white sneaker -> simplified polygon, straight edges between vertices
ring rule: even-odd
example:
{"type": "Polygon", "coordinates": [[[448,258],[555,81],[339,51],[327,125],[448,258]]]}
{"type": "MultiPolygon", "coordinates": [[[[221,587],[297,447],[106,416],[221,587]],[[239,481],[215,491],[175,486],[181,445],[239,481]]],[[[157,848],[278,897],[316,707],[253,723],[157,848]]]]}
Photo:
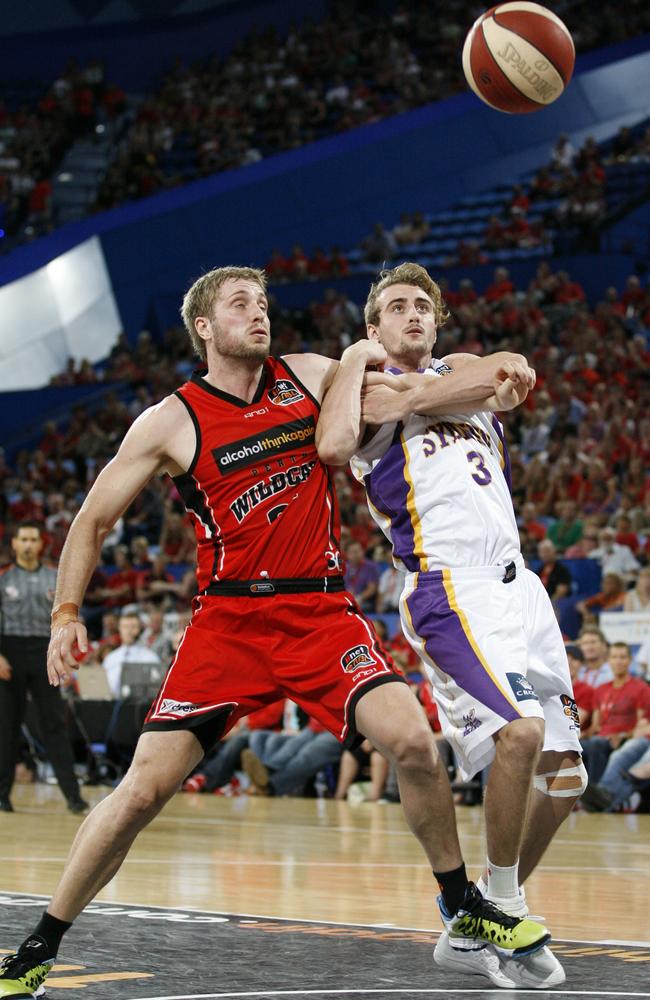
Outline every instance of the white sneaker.
{"type": "Polygon", "coordinates": [[[525,987],[537,989],[545,989],[557,986],[565,982],[566,975],[562,966],[546,945],[545,947],[531,955],[508,958],[502,958],[501,965],[504,974],[515,982],[516,987],[525,987]]]}
{"type": "Polygon", "coordinates": [[[477,941],[477,948],[467,949],[456,949],[451,945],[448,932],[443,930],[433,952],[434,962],[441,968],[451,971],[457,971],[484,976],[490,980],[496,986],[505,989],[514,989],[517,984],[502,969],[498,955],[490,945],[477,941]]]}

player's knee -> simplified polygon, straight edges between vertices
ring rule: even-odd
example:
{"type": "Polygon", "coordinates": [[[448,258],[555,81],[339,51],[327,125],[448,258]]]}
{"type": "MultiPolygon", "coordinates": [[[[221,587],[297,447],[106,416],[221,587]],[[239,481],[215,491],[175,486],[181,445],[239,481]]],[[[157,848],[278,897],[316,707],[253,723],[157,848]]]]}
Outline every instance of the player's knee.
{"type": "Polygon", "coordinates": [[[546,770],[542,773],[537,773],[534,778],[534,788],[541,793],[554,798],[561,798],[578,799],[583,793],[587,785],[588,779],[587,772],[581,759],[576,763],[571,763],[570,765],[552,770],[546,770]]]}
{"type": "Polygon", "coordinates": [[[515,754],[519,757],[534,759],[542,749],[544,738],[544,723],[542,719],[534,718],[522,718],[509,723],[499,731],[498,740],[508,754],[515,754]]]}
{"type": "Polygon", "coordinates": [[[139,826],[153,818],[163,807],[177,789],[169,786],[163,780],[139,771],[135,771],[128,774],[119,790],[122,792],[120,805],[124,824],[128,826],[134,825],[139,826]]]}
{"type": "Polygon", "coordinates": [[[412,725],[396,733],[389,749],[390,757],[399,769],[425,769],[430,771],[435,764],[437,757],[434,740],[428,725],[425,720],[422,724],[412,725]]]}

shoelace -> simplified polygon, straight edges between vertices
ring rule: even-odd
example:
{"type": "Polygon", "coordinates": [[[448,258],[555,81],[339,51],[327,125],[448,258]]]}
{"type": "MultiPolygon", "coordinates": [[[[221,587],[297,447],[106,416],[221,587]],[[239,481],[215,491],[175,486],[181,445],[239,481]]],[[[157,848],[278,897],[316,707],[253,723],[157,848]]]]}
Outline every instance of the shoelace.
{"type": "Polygon", "coordinates": [[[4,979],[17,979],[31,971],[35,964],[39,966],[45,964],[41,959],[37,959],[14,953],[5,957],[0,964],[0,971],[4,979]]]}
{"type": "Polygon", "coordinates": [[[512,916],[503,912],[494,904],[482,896],[480,899],[475,901],[471,908],[467,911],[469,916],[475,920],[486,919],[494,922],[500,925],[506,929],[512,929],[521,922],[521,918],[512,916]]]}

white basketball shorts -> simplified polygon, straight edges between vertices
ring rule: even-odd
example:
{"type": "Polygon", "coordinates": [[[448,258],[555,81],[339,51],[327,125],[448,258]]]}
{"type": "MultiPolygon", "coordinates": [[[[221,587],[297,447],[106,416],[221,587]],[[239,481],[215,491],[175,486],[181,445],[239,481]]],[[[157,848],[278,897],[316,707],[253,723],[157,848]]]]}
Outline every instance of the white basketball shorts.
{"type": "Polygon", "coordinates": [[[544,750],[580,752],[578,715],[563,641],[548,594],[537,576],[526,569],[520,556],[506,566],[446,569],[408,575],[399,605],[404,634],[425,664],[438,706],[443,733],[453,749],[465,781],[491,763],[495,748],[493,735],[508,723],[522,717],[536,717],[545,719],[544,750]]]}

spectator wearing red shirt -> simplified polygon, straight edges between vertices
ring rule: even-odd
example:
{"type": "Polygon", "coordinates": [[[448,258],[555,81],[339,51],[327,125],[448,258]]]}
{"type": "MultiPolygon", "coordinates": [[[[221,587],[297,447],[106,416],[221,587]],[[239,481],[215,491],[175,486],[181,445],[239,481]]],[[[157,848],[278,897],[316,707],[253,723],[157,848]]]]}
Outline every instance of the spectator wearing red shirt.
{"type": "Polygon", "coordinates": [[[576,610],[583,616],[583,624],[590,620],[594,622],[596,614],[605,611],[623,611],[626,591],[622,578],[616,573],[606,573],[603,577],[601,591],[576,603],[576,610]]]}
{"type": "Polygon", "coordinates": [[[553,298],[556,304],[573,304],[586,301],[586,296],[583,288],[579,283],[571,280],[569,274],[564,271],[559,271],[556,277],[556,287],[553,298]]]}
{"type": "Polygon", "coordinates": [[[636,555],[640,546],[638,535],[633,530],[631,519],[626,515],[620,515],[617,519],[616,525],[617,531],[615,538],[616,544],[627,546],[636,555]]]}
{"type": "Polygon", "coordinates": [[[289,259],[289,272],[291,280],[298,281],[303,280],[309,276],[309,261],[303,249],[300,245],[296,244],[292,249],[291,255],[289,259]]]}
{"type": "Polygon", "coordinates": [[[642,288],[639,278],[635,274],[627,278],[625,290],[621,296],[621,302],[627,314],[630,315],[641,311],[645,305],[647,300],[647,295],[646,290],[642,288]]]}
{"type": "Polygon", "coordinates": [[[522,512],[522,516],[520,520],[521,526],[526,529],[530,537],[534,539],[538,542],[545,538],[546,534],[546,527],[538,518],[537,507],[531,500],[523,504],[522,512]]]}
{"type": "Polygon", "coordinates": [[[349,262],[339,247],[332,247],[330,254],[330,277],[343,277],[349,275],[349,262]]]}
{"type": "Polygon", "coordinates": [[[313,253],[308,265],[308,270],[309,276],[315,279],[322,279],[328,277],[331,271],[331,263],[329,259],[322,248],[316,248],[313,253]]]}
{"type": "Polygon", "coordinates": [[[159,548],[167,563],[189,563],[194,562],[196,542],[190,534],[190,529],[182,514],[176,511],[167,509],[159,541],[159,548]]]}
{"type": "Polygon", "coordinates": [[[114,562],[117,570],[109,576],[104,593],[104,606],[108,608],[123,607],[136,601],[136,588],[138,581],[138,573],[133,567],[130,560],[127,546],[117,545],[114,551],[114,562]]]}
{"type": "Polygon", "coordinates": [[[9,505],[9,513],[11,518],[16,524],[25,521],[36,521],[40,523],[44,522],[44,512],[42,504],[33,497],[34,487],[30,481],[26,480],[21,488],[18,499],[9,505]]]}
{"type": "Polygon", "coordinates": [[[282,255],[279,249],[273,249],[271,256],[264,266],[264,270],[271,282],[287,281],[290,273],[290,264],[287,258],[282,255]]]}
{"type": "Polygon", "coordinates": [[[486,288],[484,299],[489,303],[498,301],[507,295],[514,293],[515,289],[513,283],[510,281],[509,272],[505,267],[499,267],[495,269],[493,282],[486,288]]]}
{"type": "Polygon", "coordinates": [[[594,692],[594,709],[591,724],[582,741],[583,757],[591,783],[597,783],[603,772],[610,754],[631,736],[639,722],[650,717],[650,687],[643,681],[629,674],[632,657],[630,647],[625,642],[612,643],[609,652],[609,663],[613,673],[613,680],[596,688],[594,692]]]}
{"type": "Polygon", "coordinates": [[[485,247],[490,250],[497,250],[505,248],[508,242],[506,234],[506,228],[503,222],[496,216],[490,216],[483,240],[485,247]]]}

